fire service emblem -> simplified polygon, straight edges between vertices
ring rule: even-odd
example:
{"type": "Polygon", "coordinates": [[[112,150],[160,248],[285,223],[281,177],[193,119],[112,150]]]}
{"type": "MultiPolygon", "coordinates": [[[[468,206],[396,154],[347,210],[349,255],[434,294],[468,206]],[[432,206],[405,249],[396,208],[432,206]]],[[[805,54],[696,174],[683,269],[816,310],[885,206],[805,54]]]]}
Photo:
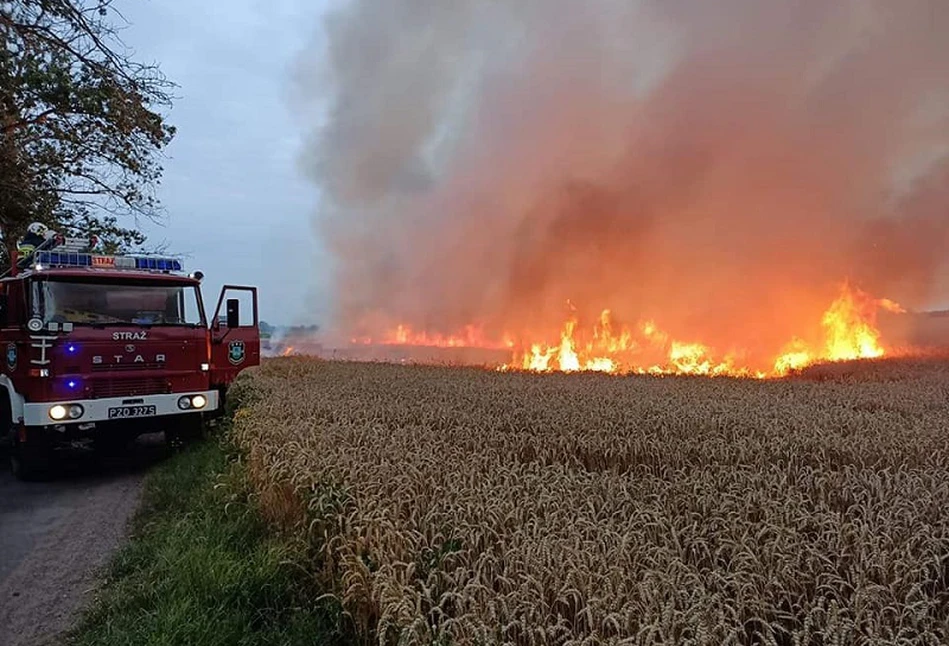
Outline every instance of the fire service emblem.
{"type": "Polygon", "coordinates": [[[11,342],[7,346],[6,359],[8,367],[12,370],[15,369],[17,362],[17,349],[16,344],[11,342]]]}
{"type": "Polygon", "coordinates": [[[245,359],[245,345],[243,341],[231,341],[229,345],[228,358],[233,365],[240,365],[245,359]]]}

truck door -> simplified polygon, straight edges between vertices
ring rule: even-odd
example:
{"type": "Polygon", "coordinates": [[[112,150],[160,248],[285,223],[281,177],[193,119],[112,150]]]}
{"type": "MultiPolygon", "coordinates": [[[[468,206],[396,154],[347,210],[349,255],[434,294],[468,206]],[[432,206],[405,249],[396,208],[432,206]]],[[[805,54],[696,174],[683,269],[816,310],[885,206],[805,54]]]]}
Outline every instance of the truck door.
{"type": "Polygon", "coordinates": [[[243,369],[260,364],[260,344],[257,291],[255,287],[225,285],[222,289],[210,327],[211,349],[210,379],[212,387],[228,386],[243,369]]]}

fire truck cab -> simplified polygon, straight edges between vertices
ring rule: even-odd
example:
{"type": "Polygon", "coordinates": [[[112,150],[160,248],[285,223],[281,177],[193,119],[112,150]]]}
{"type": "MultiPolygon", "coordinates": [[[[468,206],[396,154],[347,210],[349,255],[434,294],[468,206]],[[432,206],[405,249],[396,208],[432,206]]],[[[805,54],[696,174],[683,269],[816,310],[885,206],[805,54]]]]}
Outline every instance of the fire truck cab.
{"type": "Polygon", "coordinates": [[[107,255],[69,250],[84,246],[66,244],[50,250],[36,251],[0,280],[0,434],[12,444],[11,463],[16,477],[30,480],[46,473],[54,450],[65,443],[88,442],[101,447],[121,447],[142,433],[164,431],[168,439],[199,435],[205,420],[221,414],[227,389],[239,372],[261,362],[256,287],[224,286],[209,324],[201,291],[201,273],[184,274],[179,259],[141,255],[107,255]]]}

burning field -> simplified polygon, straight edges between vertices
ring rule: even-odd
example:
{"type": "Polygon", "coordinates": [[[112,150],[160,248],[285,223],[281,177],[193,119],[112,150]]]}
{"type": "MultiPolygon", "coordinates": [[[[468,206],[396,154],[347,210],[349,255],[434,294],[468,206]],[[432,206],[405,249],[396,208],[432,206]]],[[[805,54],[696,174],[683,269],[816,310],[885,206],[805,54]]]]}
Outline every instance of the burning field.
{"type": "Polygon", "coordinates": [[[944,312],[912,314],[890,299],[877,299],[844,284],[839,295],[812,325],[810,334],[789,339],[773,357],[755,363],[745,348],[734,348],[722,355],[698,341],[672,338],[652,321],[639,321],[634,327],[616,321],[608,309],[586,327],[575,313],[565,321],[557,338],[528,342],[510,333],[491,340],[480,327],[469,326],[455,334],[445,335],[414,331],[409,325],[400,325],[378,338],[354,338],[344,347],[327,349],[306,335],[282,339],[282,356],[305,355],[331,359],[482,366],[499,370],[550,373],[598,372],[614,374],[691,375],[766,378],[782,377],[819,364],[888,357],[943,354],[949,350],[949,316],[944,312]]]}
{"type": "MultiPolygon", "coordinates": [[[[876,326],[879,311],[897,314],[907,314],[901,306],[887,299],[874,299],[845,285],[840,295],[820,317],[818,331],[807,340],[801,337],[790,339],[769,363],[754,365],[745,348],[735,348],[724,354],[716,354],[714,350],[700,342],[672,338],[652,321],[639,322],[635,327],[618,324],[609,310],[604,310],[587,330],[579,326],[579,320],[574,315],[564,323],[558,340],[527,343],[507,334],[501,341],[488,341],[479,329],[469,327],[464,333],[446,337],[415,334],[408,326],[401,326],[383,338],[381,344],[387,346],[467,348],[491,350],[508,350],[512,355],[509,362],[500,364],[499,369],[565,373],[587,371],[624,374],[683,374],[717,376],[741,376],[761,378],[782,376],[817,363],[879,358],[889,353],[876,326]]],[[[353,339],[355,345],[374,345],[372,339],[353,339]]]]}
{"type": "Polygon", "coordinates": [[[514,3],[454,2],[353,0],[332,13],[319,40],[302,60],[297,93],[306,115],[319,114],[303,164],[321,194],[315,229],[332,267],[326,288],[335,313],[325,343],[347,357],[392,356],[401,362],[416,347],[427,357],[473,357],[510,369],[778,376],[815,361],[892,356],[905,350],[906,338],[882,330],[894,309],[920,312],[949,305],[949,91],[949,10],[941,0],[827,2],[823,0],[630,0],[525,0],[514,3]]]}
{"type": "Polygon", "coordinates": [[[338,362],[290,358],[270,360],[238,385],[243,406],[236,414],[234,437],[243,451],[262,512],[308,546],[311,560],[301,564],[327,593],[336,595],[366,643],[395,644],[887,644],[940,645],[949,642],[949,394],[949,361],[877,360],[837,363],[776,380],[664,376],[542,375],[473,369],[338,362]]]}
{"type": "Polygon", "coordinates": [[[326,19],[324,36],[302,60],[298,98],[316,124],[304,163],[321,197],[315,229],[333,265],[328,279],[335,320],[319,339],[284,338],[279,353],[338,359],[274,358],[246,380],[234,430],[265,513],[311,547],[310,573],[337,596],[361,635],[380,644],[943,644],[949,642],[949,399],[949,363],[933,356],[949,347],[949,316],[924,313],[949,301],[945,251],[949,246],[949,13],[939,0],[826,2],[822,0],[657,0],[387,1],[351,0],[326,19]],[[365,361],[471,364],[491,369],[369,364],[365,361]]]}

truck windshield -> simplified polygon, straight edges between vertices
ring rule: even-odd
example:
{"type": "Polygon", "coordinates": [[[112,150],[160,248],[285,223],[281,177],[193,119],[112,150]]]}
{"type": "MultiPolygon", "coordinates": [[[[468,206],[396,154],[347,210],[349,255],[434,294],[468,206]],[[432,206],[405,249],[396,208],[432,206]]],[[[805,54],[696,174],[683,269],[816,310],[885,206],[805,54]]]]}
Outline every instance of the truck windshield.
{"type": "Polygon", "coordinates": [[[187,285],[157,284],[107,284],[46,280],[35,283],[34,292],[39,308],[38,314],[47,322],[69,322],[80,325],[139,325],[204,326],[204,318],[196,287],[187,285]]]}

